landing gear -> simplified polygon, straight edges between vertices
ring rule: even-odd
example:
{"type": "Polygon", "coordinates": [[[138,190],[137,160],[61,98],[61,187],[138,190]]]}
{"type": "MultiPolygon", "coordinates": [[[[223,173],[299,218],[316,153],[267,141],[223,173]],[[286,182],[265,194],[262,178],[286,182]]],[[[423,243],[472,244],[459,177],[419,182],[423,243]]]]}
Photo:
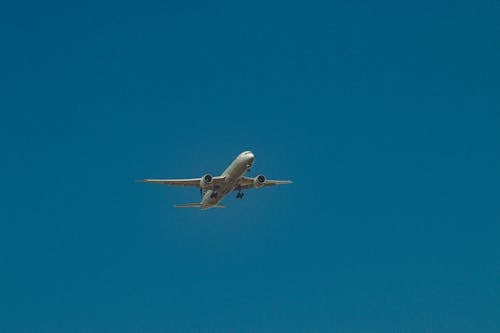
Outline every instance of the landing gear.
{"type": "Polygon", "coordinates": [[[210,198],[217,198],[218,194],[218,193],[214,191],[214,193],[213,191],[210,195],[210,198]]]}
{"type": "Polygon", "coordinates": [[[236,198],[242,199],[244,197],[244,193],[240,191],[239,191],[236,196],[236,198]]]}

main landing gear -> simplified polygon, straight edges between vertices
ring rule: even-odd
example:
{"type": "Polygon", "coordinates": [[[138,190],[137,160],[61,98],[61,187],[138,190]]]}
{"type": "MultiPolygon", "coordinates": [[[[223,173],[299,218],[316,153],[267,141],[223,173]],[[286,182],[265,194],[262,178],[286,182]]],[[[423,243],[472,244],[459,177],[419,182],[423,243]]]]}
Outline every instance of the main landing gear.
{"type": "Polygon", "coordinates": [[[244,197],[244,193],[240,191],[239,191],[236,196],[236,198],[242,199],[244,197]]]}
{"type": "MultiPolygon", "coordinates": [[[[210,198],[217,198],[218,194],[218,192],[214,191],[210,194],[210,198]]],[[[200,190],[200,194],[202,198],[203,198],[205,191],[201,189],[200,190]]]]}

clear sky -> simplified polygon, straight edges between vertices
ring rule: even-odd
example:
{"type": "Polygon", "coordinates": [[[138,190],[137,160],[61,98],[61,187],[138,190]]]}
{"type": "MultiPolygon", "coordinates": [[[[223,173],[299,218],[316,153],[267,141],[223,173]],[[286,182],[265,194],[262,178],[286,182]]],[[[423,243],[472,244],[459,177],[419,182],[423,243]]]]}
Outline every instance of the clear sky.
{"type": "Polygon", "coordinates": [[[189,2],[185,1],[26,1],[4,2],[0,13],[0,138],[2,178],[0,196],[0,332],[500,332],[500,81],[499,7],[497,1],[246,1],[189,2]],[[198,177],[207,172],[218,175],[238,153],[250,149],[257,155],[251,175],[262,173],[273,179],[294,179],[294,185],[247,191],[244,201],[226,197],[226,210],[176,210],[171,205],[198,201],[198,191],[133,182],[139,178],[198,177]]]}

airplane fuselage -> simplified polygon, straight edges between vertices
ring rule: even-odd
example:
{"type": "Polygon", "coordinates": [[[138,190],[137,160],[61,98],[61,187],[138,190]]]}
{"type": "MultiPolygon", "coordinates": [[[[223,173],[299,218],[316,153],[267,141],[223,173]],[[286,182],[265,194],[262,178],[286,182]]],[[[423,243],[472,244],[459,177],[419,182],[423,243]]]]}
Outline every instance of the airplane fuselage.
{"type": "Polygon", "coordinates": [[[252,166],[254,159],[253,153],[249,151],[245,151],[236,157],[233,161],[222,174],[221,176],[225,177],[224,183],[216,188],[207,190],[204,193],[201,202],[201,209],[207,209],[217,205],[227,194],[235,190],[239,181],[252,166]]]}

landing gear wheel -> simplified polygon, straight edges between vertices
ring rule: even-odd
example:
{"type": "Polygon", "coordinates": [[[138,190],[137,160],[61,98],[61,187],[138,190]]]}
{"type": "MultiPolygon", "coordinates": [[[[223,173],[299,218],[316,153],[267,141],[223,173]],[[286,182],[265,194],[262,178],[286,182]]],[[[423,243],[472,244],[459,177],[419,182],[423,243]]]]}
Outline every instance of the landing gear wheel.
{"type": "Polygon", "coordinates": [[[236,196],[236,198],[242,199],[244,195],[244,193],[242,192],[238,192],[236,196]]]}
{"type": "Polygon", "coordinates": [[[217,192],[212,192],[210,196],[210,198],[217,198],[218,194],[217,192]]]}

